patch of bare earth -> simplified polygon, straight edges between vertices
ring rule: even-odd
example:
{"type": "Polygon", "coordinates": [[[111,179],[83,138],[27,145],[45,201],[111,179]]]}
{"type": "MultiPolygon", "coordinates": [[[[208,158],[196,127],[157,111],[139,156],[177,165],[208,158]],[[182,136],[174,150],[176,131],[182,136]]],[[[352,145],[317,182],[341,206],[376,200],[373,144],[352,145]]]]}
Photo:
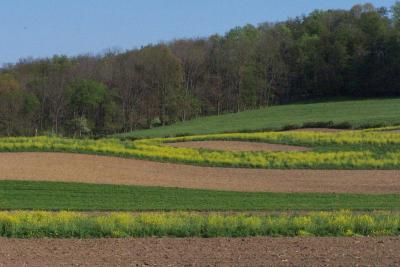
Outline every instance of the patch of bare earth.
{"type": "Polygon", "coordinates": [[[342,237],[338,238],[313,238],[283,238],[257,237],[255,238],[187,238],[183,239],[175,238],[111,239],[91,239],[87,240],[67,239],[0,239],[0,266],[159,266],[400,266],[400,237],[395,237],[373,238],[375,237],[355,238],[342,237]]]}
{"type": "Polygon", "coordinates": [[[165,145],[169,145],[174,147],[195,148],[199,148],[215,150],[232,151],[307,151],[312,149],[300,146],[296,146],[276,144],[271,144],[255,142],[235,141],[189,141],[187,142],[166,143],[165,145]]]}
{"type": "Polygon", "coordinates": [[[373,194],[386,193],[400,193],[400,170],[284,170],[262,169],[232,168],[203,167],[179,164],[154,162],[150,161],[101,156],[63,153],[0,153],[0,179],[5,180],[61,181],[70,182],[80,182],[102,184],[117,184],[209,189],[256,192],[325,192],[348,193],[369,193],[373,194]]]}

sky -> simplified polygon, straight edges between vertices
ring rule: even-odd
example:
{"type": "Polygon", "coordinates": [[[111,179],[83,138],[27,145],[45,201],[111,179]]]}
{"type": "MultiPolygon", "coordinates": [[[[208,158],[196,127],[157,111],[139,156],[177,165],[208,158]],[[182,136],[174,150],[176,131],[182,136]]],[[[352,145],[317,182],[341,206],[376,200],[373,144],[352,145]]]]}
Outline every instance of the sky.
{"type": "Polygon", "coordinates": [[[235,26],[242,26],[248,23],[256,25],[263,22],[274,22],[284,20],[288,18],[307,14],[315,9],[348,9],[355,4],[369,2],[377,6],[384,6],[389,7],[394,4],[396,0],[267,0],[0,0],[0,65],[7,63],[15,63],[21,58],[34,57],[32,58],[49,57],[56,54],[72,56],[80,54],[95,54],[102,53],[110,49],[126,50],[161,41],[168,41],[178,38],[205,37],[216,33],[223,34],[235,26]]]}

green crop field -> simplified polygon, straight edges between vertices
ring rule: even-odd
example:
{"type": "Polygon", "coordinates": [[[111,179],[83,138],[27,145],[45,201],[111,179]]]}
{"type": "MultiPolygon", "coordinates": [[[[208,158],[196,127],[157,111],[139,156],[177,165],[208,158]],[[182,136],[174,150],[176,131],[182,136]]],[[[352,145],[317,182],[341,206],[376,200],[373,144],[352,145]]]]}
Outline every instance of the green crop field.
{"type": "Polygon", "coordinates": [[[72,183],[16,181],[0,181],[0,210],[64,210],[87,211],[173,211],[247,211],[260,210],[271,211],[294,210],[334,210],[345,209],[369,211],[376,210],[400,210],[400,196],[393,194],[376,195],[350,194],[295,193],[253,193],[187,189],[114,185],[107,185],[72,183]]]}
{"type": "Polygon", "coordinates": [[[311,126],[315,123],[320,122],[327,125],[331,122],[330,126],[345,127],[350,126],[354,128],[375,126],[400,125],[400,99],[371,99],[369,100],[362,100],[313,103],[307,104],[296,104],[273,106],[269,108],[265,108],[224,115],[199,118],[184,122],[180,122],[167,126],[150,129],[136,131],[124,134],[115,135],[115,137],[127,138],[160,137],[182,135],[206,134],[228,132],[258,131],[259,130],[277,130],[289,126],[296,127],[311,126]]]}

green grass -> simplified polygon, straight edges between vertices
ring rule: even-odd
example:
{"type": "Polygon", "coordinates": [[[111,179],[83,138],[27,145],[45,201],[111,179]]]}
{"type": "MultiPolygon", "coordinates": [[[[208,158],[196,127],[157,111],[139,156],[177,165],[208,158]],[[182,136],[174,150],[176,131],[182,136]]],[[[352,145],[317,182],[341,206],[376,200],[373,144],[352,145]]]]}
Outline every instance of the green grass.
{"type": "Polygon", "coordinates": [[[396,125],[400,124],[400,99],[377,99],[346,101],[328,102],[305,104],[296,104],[273,106],[269,108],[265,108],[218,116],[210,116],[177,123],[167,126],[144,130],[140,130],[125,134],[115,135],[115,137],[128,138],[158,137],[173,136],[185,134],[204,134],[228,132],[232,132],[255,131],[265,129],[273,130],[282,128],[289,125],[296,125],[300,128],[304,123],[317,122],[326,122],[330,121],[337,125],[346,122],[350,124],[353,128],[366,127],[374,125],[396,125]]]}
{"type": "Polygon", "coordinates": [[[84,238],[115,237],[148,237],[157,236],[190,237],[194,236],[203,237],[235,237],[258,236],[400,236],[400,214],[384,212],[375,212],[367,214],[352,213],[348,211],[311,213],[303,215],[281,215],[277,216],[247,215],[242,214],[234,215],[182,213],[139,214],[135,215],[126,213],[114,213],[103,215],[91,215],[67,212],[54,213],[44,212],[0,212],[0,236],[4,237],[31,238],[69,238],[73,237],[84,238]]]}
{"type": "Polygon", "coordinates": [[[294,210],[333,210],[346,209],[366,211],[375,210],[400,210],[400,196],[395,194],[387,195],[334,194],[310,193],[255,193],[237,192],[151,187],[112,185],[104,185],[73,183],[14,181],[0,181],[0,210],[64,210],[87,211],[206,211],[253,211],[260,210],[271,211],[294,210]]]}

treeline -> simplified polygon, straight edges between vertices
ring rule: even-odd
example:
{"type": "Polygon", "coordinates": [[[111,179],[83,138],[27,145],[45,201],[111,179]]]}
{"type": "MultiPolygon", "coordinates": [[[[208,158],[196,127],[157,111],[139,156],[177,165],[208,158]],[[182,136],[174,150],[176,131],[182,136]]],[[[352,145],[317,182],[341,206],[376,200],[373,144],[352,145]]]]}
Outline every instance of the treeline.
{"type": "Polygon", "coordinates": [[[367,97],[400,96],[400,1],[390,9],[377,8],[370,4],[356,5],[350,10],[315,11],[308,15],[277,23],[265,23],[257,26],[249,25],[232,29],[223,36],[215,35],[202,39],[183,39],[152,45],[124,52],[110,52],[100,56],[83,55],[71,58],[64,56],[56,56],[46,59],[27,59],[2,68],[0,74],[0,135],[32,135],[52,132],[66,135],[107,134],[163,125],[199,116],[231,112],[300,100],[328,97],[367,97]]]}

